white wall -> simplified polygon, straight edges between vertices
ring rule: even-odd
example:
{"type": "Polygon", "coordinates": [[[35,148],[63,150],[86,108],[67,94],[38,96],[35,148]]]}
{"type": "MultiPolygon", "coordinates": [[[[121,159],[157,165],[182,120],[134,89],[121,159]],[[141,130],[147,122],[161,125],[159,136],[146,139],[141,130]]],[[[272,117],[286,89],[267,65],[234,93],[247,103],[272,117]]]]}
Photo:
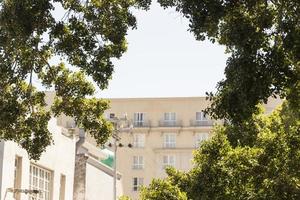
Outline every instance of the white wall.
{"type": "MultiPolygon", "coordinates": [[[[49,122],[48,127],[49,131],[53,134],[54,145],[47,147],[46,152],[43,153],[40,160],[36,162],[29,160],[27,153],[24,149],[20,148],[16,143],[8,141],[9,142],[4,142],[3,156],[0,155],[0,163],[2,167],[2,171],[0,172],[2,175],[2,180],[0,180],[1,192],[1,198],[3,200],[6,189],[14,186],[14,168],[15,156],[19,156],[22,157],[22,181],[21,183],[22,189],[29,189],[29,171],[31,162],[43,167],[52,171],[54,176],[53,179],[53,196],[52,200],[58,200],[59,196],[60,178],[62,174],[66,176],[65,194],[65,200],[73,200],[73,183],[74,177],[75,155],[75,139],[67,137],[61,134],[61,127],[56,126],[56,119],[52,118],[49,122]]],[[[21,200],[28,200],[28,195],[22,194],[21,196],[21,200]]],[[[6,198],[8,200],[12,199],[12,194],[8,194],[6,198]]]]}
{"type": "MultiPolygon", "coordinates": [[[[87,162],[86,171],[86,196],[85,200],[113,200],[113,177],[107,173],[101,170],[95,166],[88,163],[87,162]]],[[[117,182],[117,196],[121,196],[123,193],[121,182],[119,179],[117,182]]]]}

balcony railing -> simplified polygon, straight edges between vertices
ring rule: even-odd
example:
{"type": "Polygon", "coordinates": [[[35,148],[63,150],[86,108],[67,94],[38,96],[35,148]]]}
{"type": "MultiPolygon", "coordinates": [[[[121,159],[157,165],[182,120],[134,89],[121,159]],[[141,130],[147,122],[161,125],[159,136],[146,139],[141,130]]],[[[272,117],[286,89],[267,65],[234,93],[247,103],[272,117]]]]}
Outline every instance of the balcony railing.
{"type": "Polygon", "coordinates": [[[211,120],[207,119],[209,120],[192,120],[190,121],[190,125],[193,126],[197,127],[200,126],[211,126],[215,123],[213,122],[215,121],[211,120]]]}
{"type": "Polygon", "coordinates": [[[133,121],[133,127],[150,127],[151,126],[151,122],[149,121],[133,121]]]}
{"type": "Polygon", "coordinates": [[[162,127],[181,127],[182,125],[182,121],[174,120],[170,121],[172,120],[168,121],[166,120],[163,120],[159,121],[159,126],[162,127]]]}

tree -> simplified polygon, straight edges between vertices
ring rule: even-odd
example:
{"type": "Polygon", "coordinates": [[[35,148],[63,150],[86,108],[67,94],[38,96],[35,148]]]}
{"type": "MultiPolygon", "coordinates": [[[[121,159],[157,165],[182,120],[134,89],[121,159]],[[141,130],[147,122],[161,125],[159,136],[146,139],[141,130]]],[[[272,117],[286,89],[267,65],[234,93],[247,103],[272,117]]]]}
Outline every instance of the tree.
{"type": "MultiPolygon", "coordinates": [[[[250,123],[246,125],[245,134],[254,135],[255,139],[251,138],[249,142],[252,146],[231,145],[228,136],[228,131],[234,131],[231,126],[221,126],[214,129],[215,136],[209,141],[203,143],[200,148],[196,151],[194,158],[195,166],[188,172],[180,172],[174,169],[167,169],[168,177],[164,181],[170,183],[174,187],[178,187],[181,192],[185,192],[189,199],[197,200],[216,199],[229,200],[234,199],[265,200],[272,199],[277,200],[284,199],[295,200],[300,198],[300,119],[294,116],[299,114],[293,110],[287,102],[282,107],[268,116],[261,113],[257,115],[253,115],[250,123]]],[[[158,194],[165,189],[158,186],[155,190],[158,194]]],[[[164,199],[157,196],[156,200],[164,199]]],[[[152,187],[144,191],[151,191],[152,187]]]]}
{"type": "Polygon", "coordinates": [[[127,196],[122,196],[117,199],[119,200],[131,200],[131,198],[127,196]]]}
{"type": "Polygon", "coordinates": [[[189,20],[190,31],[195,35],[196,39],[201,40],[208,39],[213,42],[217,42],[221,45],[226,45],[227,51],[231,55],[227,61],[225,72],[226,78],[218,83],[216,94],[210,93],[208,98],[213,101],[210,108],[206,110],[212,117],[223,119],[227,119],[237,124],[250,118],[253,113],[257,113],[256,104],[266,102],[269,96],[277,96],[288,99],[295,109],[299,109],[299,103],[293,101],[299,99],[300,83],[300,4],[299,0],[292,0],[288,1],[284,0],[158,0],[164,8],[173,7],[185,17],[189,20]]]}
{"type": "Polygon", "coordinates": [[[142,188],[141,191],[140,196],[140,200],[158,200],[156,199],[163,200],[187,200],[187,197],[185,193],[181,191],[180,190],[178,186],[174,185],[172,185],[170,181],[167,180],[165,181],[158,179],[153,179],[151,183],[148,187],[149,188],[142,188]]]}
{"type": "Polygon", "coordinates": [[[101,1],[91,0],[1,0],[0,5],[0,122],[0,139],[15,141],[29,153],[30,158],[38,159],[47,146],[51,144],[52,140],[51,134],[46,127],[51,115],[57,116],[63,113],[74,118],[77,125],[83,128],[93,136],[98,144],[102,144],[109,137],[112,127],[110,123],[106,122],[102,115],[104,110],[108,108],[108,102],[100,99],[86,97],[94,95],[95,88],[89,80],[89,76],[101,89],[106,88],[113,72],[112,58],[120,58],[126,49],[126,39],[127,29],[136,27],[136,20],[129,10],[134,6],[147,8],[142,2],[131,0],[105,0],[101,1]],[[45,109],[45,93],[35,88],[34,81],[39,81],[43,88],[54,89],[56,93],[55,101],[49,110],[45,109]],[[54,12],[58,7],[66,12],[61,18],[55,17],[54,12]]]}
{"type": "Polygon", "coordinates": [[[300,193],[300,70],[300,2],[296,0],[287,1],[282,0],[158,0],[164,8],[173,7],[190,21],[190,30],[198,40],[208,39],[221,45],[225,45],[230,56],[226,63],[225,74],[226,78],[218,83],[216,94],[209,93],[207,98],[213,102],[205,112],[217,119],[224,119],[227,123],[223,126],[215,128],[213,138],[209,141],[204,143],[197,151],[194,158],[195,166],[191,171],[185,173],[174,170],[167,171],[168,176],[165,180],[178,187],[187,194],[188,198],[193,200],[218,199],[251,199],[255,200],[272,199],[300,199],[300,193]],[[285,98],[286,100],[281,109],[276,110],[273,114],[267,117],[262,113],[258,103],[266,103],[270,96],[285,98]]]}

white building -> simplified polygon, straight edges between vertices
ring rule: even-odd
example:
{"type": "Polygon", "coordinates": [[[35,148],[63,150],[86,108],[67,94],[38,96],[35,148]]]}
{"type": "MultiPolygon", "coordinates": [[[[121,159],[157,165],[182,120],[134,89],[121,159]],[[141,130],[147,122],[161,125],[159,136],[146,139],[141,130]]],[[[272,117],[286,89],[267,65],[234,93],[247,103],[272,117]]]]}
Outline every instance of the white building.
{"type": "Polygon", "coordinates": [[[57,126],[55,118],[52,118],[47,126],[53,134],[54,145],[47,147],[46,152],[43,153],[40,160],[36,162],[29,159],[26,151],[18,146],[16,143],[9,141],[0,141],[0,195],[2,200],[10,200],[14,199],[19,200],[69,200],[73,199],[74,165],[75,167],[75,148],[76,140],[68,132],[65,128],[57,126]],[[34,189],[42,191],[41,193],[37,194],[13,193],[8,190],[11,189],[34,189]]]}
{"type": "MultiPolygon", "coordinates": [[[[0,200],[80,200],[113,200],[113,169],[101,161],[107,157],[101,149],[94,144],[92,139],[85,136],[84,132],[74,126],[74,122],[70,117],[61,116],[57,119],[53,118],[49,121],[48,128],[53,135],[54,144],[48,147],[41,157],[39,161],[35,161],[29,160],[27,152],[15,143],[10,141],[0,141],[0,200]],[[33,190],[31,189],[42,191],[39,194],[13,193],[12,189],[33,190]]],[[[117,185],[118,197],[123,194],[122,188],[121,175],[117,174],[117,185]]],[[[49,93],[50,97],[47,102],[51,101],[51,94],[53,98],[53,93],[49,93]]]]}
{"type": "MultiPolygon", "coordinates": [[[[74,200],[113,200],[113,177],[114,173],[112,168],[100,161],[106,159],[107,159],[107,155],[98,147],[97,148],[93,140],[93,139],[83,132],[80,133],[80,138],[77,143],[77,149],[75,169],[74,186],[74,200]]],[[[122,187],[121,174],[117,173],[117,179],[116,183],[117,191],[117,196],[121,196],[123,193],[122,187]]]]}

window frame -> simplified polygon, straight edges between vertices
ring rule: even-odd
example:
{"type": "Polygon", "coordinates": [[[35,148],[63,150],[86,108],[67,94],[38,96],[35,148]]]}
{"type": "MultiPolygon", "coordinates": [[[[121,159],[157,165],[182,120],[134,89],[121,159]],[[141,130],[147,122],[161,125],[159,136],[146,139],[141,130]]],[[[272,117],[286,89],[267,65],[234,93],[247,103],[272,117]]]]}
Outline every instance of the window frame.
{"type": "Polygon", "coordinates": [[[142,156],[133,156],[133,162],[132,169],[144,169],[144,157],[142,156]]]}
{"type": "Polygon", "coordinates": [[[62,174],[60,176],[60,181],[59,196],[59,200],[65,200],[66,188],[66,175],[62,174]]]}
{"type": "MultiPolygon", "coordinates": [[[[14,188],[17,189],[21,189],[22,181],[22,157],[17,155],[15,156],[14,171],[14,188]]],[[[13,196],[15,200],[20,200],[21,196],[20,193],[14,193],[13,196]]]]}
{"type": "Polygon", "coordinates": [[[176,133],[165,133],[164,136],[164,140],[163,147],[166,148],[176,148],[176,133]],[[173,140],[172,138],[173,136],[173,140]]]}
{"type": "Polygon", "coordinates": [[[166,154],[168,155],[163,155],[162,161],[162,165],[163,167],[161,168],[165,169],[167,167],[172,166],[170,167],[175,167],[176,165],[176,156],[171,154],[166,154]]]}
{"type": "Polygon", "coordinates": [[[29,194],[29,199],[32,200],[52,200],[53,196],[53,171],[38,165],[34,164],[35,163],[30,163],[29,178],[29,189],[35,189],[43,192],[40,194],[29,194]],[[43,180],[43,189],[40,188],[41,180],[43,180]],[[34,185],[35,181],[37,185],[34,185]],[[47,192],[47,196],[45,195],[47,192]]]}
{"type": "Polygon", "coordinates": [[[142,112],[135,112],[134,115],[133,121],[135,126],[143,126],[145,122],[145,119],[146,113],[142,112]]]}
{"type": "Polygon", "coordinates": [[[206,117],[203,111],[198,111],[200,112],[196,112],[196,121],[208,121],[207,115],[206,117]],[[200,117],[201,118],[198,117],[199,115],[200,117]]]}
{"type": "Polygon", "coordinates": [[[176,112],[165,112],[164,115],[164,121],[165,125],[169,125],[173,126],[176,125],[176,118],[177,120],[176,112]]]}
{"type": "Polygon", "coordinates": [[[209,139],[209,133],[207,132],[198,132],[200,133],[196,133],[195,138],[195,148],[199,148],[202,142],[203,142],[209,139]]]}
{"type": "Polygon", "coordinates": [[[139,191],[139,188],[144,185],[144,178],[142,177],[133,177],[132,181],[133,179],[132,186],[132,190],[135,192],[139,191]]]}
{"type": "Polygon", "coordinates": [[[133,147],[136,148],[144,148],[145,146],[145,142],[146,138],[144,133],[135,133],[137,134],[133,134],[133,147]]]}

